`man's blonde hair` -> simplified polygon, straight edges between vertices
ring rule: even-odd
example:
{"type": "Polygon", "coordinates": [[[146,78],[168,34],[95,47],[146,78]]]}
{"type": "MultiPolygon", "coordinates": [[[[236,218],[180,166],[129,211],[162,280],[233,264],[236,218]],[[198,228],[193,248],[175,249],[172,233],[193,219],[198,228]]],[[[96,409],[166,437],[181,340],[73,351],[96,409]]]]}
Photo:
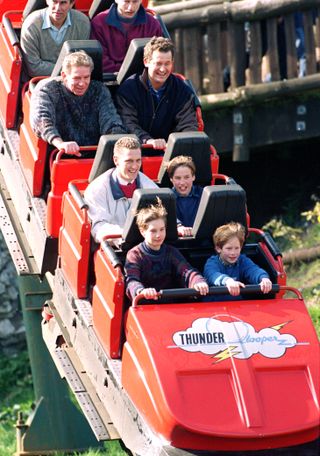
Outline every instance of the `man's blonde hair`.
{"type": "Polygon", "coordinates": [[[62,66],[62,71],[65,73],[70,73],[72,67],[79,67],[83,66],[85,67],[89,67],[91,72],[93,71],[94,65],[92,58],[83,50],[73,52],[66,55],[63,61],[62,66]]]}
{"type": "Polygon", "coordinates": [[[194,176],[196,171],[196,168],[192,158],[193,157],[180,155],[174,158],[167,163],[167,169],[168,175],[170,179],[173,178],[175,172],[178,167],[182,166],[187,167],[191,170],[192,176],[194,176]]]}
{"type": "Polygon", "coordinates": [[[161,199],[158,196],[155,204],[152,204],[147,207],[141,209],[137,211],[136,216],[136,223],[140,231],[140,232],[146,230],[148,226],[152,221],[160,219],[164,220],[165,226],[167,222],[167,212],[165,208],[162,203],[161,199]]]}
{"type": "Polygon", "coordinates": [[[119,156],[121,153],[123,149],[135,150],[136,149],[141,149],[141,145],[138,139],[132,137],[124,136],[117,140],[114,146],[114,153],[113,151],[114,156],[119,156]]]}
{"type": "Polygon", "coordinates": [[[245,229],[243,225],[239,223],[235,222],[231,222],[221,226],[217,228],[213,236],[213,240],[215,247],[222,248],[231,238],[236,237],[239,241],[242,248],[245,240],[245,229]]]}

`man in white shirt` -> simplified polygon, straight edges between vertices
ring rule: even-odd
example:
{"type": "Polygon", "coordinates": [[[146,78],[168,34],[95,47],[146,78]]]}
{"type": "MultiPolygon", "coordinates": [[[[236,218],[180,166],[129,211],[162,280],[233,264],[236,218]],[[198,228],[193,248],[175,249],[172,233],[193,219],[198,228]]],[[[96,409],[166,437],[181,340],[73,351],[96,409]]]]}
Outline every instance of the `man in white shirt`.
{"type": "Polygon", "coordinates": [[[84,198],[89,207],[88,213],[92,223],[92,227],[91,232],[96,242],[101,242],[106,235],[113,234],[121,236],[127,213],[131,205],[132,196],[135,189],[142,188],[157,188],[156,184],[140,171],[142,161],[140,144],[137,139],[130,137],[122,137],[115,143],[113,156],[115,167],[108,170],[91,182],[85,191],[84,198]]]}

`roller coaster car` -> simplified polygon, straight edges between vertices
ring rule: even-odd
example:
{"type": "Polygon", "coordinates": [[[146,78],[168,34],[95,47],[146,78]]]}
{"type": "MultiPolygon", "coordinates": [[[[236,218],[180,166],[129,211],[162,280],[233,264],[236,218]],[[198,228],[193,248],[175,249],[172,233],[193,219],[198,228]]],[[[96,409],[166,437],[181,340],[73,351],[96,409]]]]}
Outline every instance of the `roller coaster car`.
{"type": "MultiPolygon", "coordinates": [[[[178,247],[190,263],[201,270],[206,260],[212,253],[211,234],[217,226],[232,220],[241,222],[255,241],[245,243],[244,252],[268,272],[274,285],[270,295],[260,295],[258,286],[246,286],[240,301],[219,301],[219,295],[228,293],[225,287],[211,287],[212,302],[202,302],[194,289],[162,290],[158,301],[143,301],[141,296],[136,297],[132,304],[127,301],[124,290],[123,264],[127,250],[141,240],[133,215],[128,216],[122,239],[105,239],[94,254],[94,279],[90,273],[90,224],[85,203],[76,183],[69,184],[69,190],[64,194],[62,226],[59,239],[59,265],[53,301],[57,311],[65,315],[64,323],[70,330],[75,349],[81,328],[80,320],[75,323],[75,314],[81,314],[79,305],[87,301],[86,314],[98,342],[97,356],[108,370],[113,360],[120,362],[121,374],[99,386],[99,377],[92,367],[93,353],[85,368],[113,421],[121,429],[123,423],[115,411],[108,399],[106,384],[114,386],[118,381],[116,389],[133,420],[138,415],[139,439],[144,435],[144,425],[150,431],[148,443],[143,446],[132,447],[132,434],[126,443],[125,431],[120,433],[125,442],[135,454],[156,455],[156,445],[192,451],[192,456],[203,451],[227,451],[254,450],[296,446],[316,439],[319,434],[319,345],[316,334],[300,293],[285,286],[286,280],[281,254],[269,234],[247,226],[245,191],[238,185],[229,180],[229,184],[205,186],[191,239],[177,239],[174,197],[170,189],[135,191],[131,208],[136,209],[148,205],[159,194],[168,212],[168,225],[166,241],[178,247]],[[293,297],[287,297],[287,292],[293,292],[293,297]]],[[[78,347],[81,352],[84,343],[82,339],[78,347]]]]}

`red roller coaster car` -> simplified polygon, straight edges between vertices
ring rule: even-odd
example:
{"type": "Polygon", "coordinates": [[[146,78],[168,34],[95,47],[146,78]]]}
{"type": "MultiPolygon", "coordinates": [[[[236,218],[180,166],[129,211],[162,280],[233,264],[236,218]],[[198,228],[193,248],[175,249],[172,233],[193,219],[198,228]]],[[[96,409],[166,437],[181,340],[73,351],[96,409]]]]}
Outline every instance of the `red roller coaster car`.
{"type": "MultiPolygon", "coordinates": [[[[211,301],[203,302],[194,289],[160,290],[158,302],[143,300],[139,295],[131,304],[125,295],[123,266],[127,250],[140,241],[133,214],[129,213],[122,238],[107,238],[98,246],[90,235],[91,227],[83,192],[90,181],[113,165],[112,154],[117,135],[101,137],[99,144],[88,147],[95,152],[95,158],[67,159],[59,152],[47,150],[47,144],[34,136],[29,123],[30,96],[35,79],[22,87],[23,56],[18,42],[24,8],[39,2],[16,1],[13,12],[11,0],[3,0],[0,5],[0,126],[1,140],[0,169],[2,230],[19,273],[49,276],[54,297],[47,304],[42,329],[43,336],[52,357],[61,371],[61,359],[68,359],[68,371],[64,375],[79,402],[83,406],[78,380],[81,375],[87,399],[97,409],[98,423],[93,423],[91,414],[84,410],[98,440],[107,439],[110,420],[126,446],[137,456],[194,456],[246,452],[257,455],[263,450],[279,451],[281,455],[304,455],[305,444],[314,444],[311,455],[316,456],[319,433],[319,341],[300,292],[287,286],[281,254],[270,235],[250,226],[244,190],[232,179],[218,173],[219,157],[203,129],[200,106],[198,109],[199,131],[194,133],[172,133],[163,155],[151,156],[144,150],[143,171],[159,184],[159,190],[137,190],[132,200],[133,210],[145,206],[160,196],[168,212],[167,242],[176,246],[193,266],[201,270],[213,250],[211,235],[216,227],[231,220],[242,222],[249,234],[243,251],[269,273],[274,286],[268,296],[261,295],[257,286],[246,286],[239,301],[219,301],[219,295],[227,293],[225,287],[210,288],[211,301]],[[205,188],[190,238],[177,238],[175,203],[164,164],[173,157],[181,154],[191,155],[197,164],[197,182],[205,188]]],[[[76,7],[90,14],[90,8],[100,8],[97,1],[76,0],[76,7]]],[[[130,71],[127,62],[118,75],[107,79],[114,85],[130,71]]],[[[134,42],[128,55],[142,49],[134,42]]]]}

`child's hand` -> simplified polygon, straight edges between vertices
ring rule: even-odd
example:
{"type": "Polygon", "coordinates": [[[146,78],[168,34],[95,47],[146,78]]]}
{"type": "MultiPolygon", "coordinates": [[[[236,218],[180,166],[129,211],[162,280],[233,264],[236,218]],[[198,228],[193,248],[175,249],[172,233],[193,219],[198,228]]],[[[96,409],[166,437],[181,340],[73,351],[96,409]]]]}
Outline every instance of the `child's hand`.
{"type": "Polygon", "coordinates": [[[205,295],[208,294],[209,290],[209,287],[207,283],[205,282],[200,282],[196,284],[195,283],[194,287],[201,295],[205,295]]]}
{"type": "Polygon", "coordinates": [[[182,225],[179,225],[177,228],[178,234],[179,236],[184,237],[188,236],[192,236],[192,227],[186,227],[182,225]]]}
{"type": "Polygon", "coordinates": [[[245,288],[245,284],[241,283],[243,282],[235,281],[234,279],[230,278],[226,280],[225,284],[228,289],[229,293],[233,296],[238,296],[240,293],[240,288],[245,288]]]}
{"type": "Polygon", "coordinates": [[[260,287],[262,292],[265,294],[270,292],[272,288],[272,282],[267,278],[263,278],[260,283],[260,287]]]}
{"type": "Polygon", "coordinates": [[[145,288],[140,291],[140,293],[147,299],[153,299],[157,300],[158,298],[158,292],[153,288],[145,288]]]}

